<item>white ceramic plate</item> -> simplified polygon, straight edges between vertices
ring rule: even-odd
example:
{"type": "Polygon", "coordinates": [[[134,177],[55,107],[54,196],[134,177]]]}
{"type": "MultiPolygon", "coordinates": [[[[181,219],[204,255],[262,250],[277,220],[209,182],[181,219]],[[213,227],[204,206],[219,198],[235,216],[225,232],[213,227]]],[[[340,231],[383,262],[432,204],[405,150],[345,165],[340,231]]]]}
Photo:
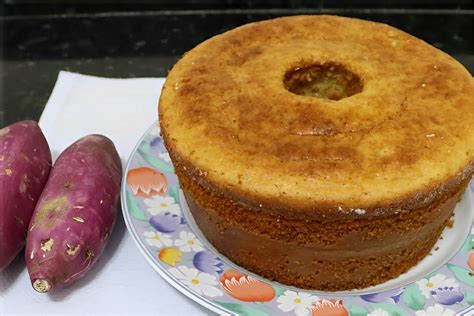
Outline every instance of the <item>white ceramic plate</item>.
{"type": "Polygon", "coordinates": [[[163,278],[184,294],[213,311],[222,314],[267,315],[418,315],[448,315],[457,312],[461,315],[471,315],[469,311],[474,311],[474,275],[471,270],[474,266],[474,254],[470,257],[474,244],[472,232],[473,206],[471,190],[467,190],[455,210],[454,227],[446,229],[430,255],[406,273],[397,278],[373,287],[349,292],[326,292],[302,290],[268,281],[241,268],[217,252],[201,233],[194,222],[180,189],[174,170],[155,123],[139,141],[128,162],[122,189],[122,202],[123,214],[129,231],[140,250],[151,265],[163,278]]]}

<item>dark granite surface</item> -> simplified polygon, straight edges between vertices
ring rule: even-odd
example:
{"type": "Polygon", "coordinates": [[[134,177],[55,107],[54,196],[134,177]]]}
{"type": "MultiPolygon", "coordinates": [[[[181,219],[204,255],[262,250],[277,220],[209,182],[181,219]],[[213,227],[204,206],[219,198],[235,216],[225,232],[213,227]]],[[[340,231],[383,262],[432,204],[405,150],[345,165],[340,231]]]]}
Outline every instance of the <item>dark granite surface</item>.
{"type": "Polygon", "coordinates": [[[170,68],[182,54],[200,42],[216,34],[248,22],[292,14],[333,14],[357,17],[387,23],[413,34],[451,54],[462,63],[474,74],[473,9],[443,9],[369,9],[311,8],[307,9],[291,8],[249,8],[251,9],[184,10],[95,12],[89,13],[80,11],[42,14],[0,14],[0,126],[25,118],[38,119],[52,89],[59,71],[65,70],[107,77],[122,77],[165,76],[170,68]]]}

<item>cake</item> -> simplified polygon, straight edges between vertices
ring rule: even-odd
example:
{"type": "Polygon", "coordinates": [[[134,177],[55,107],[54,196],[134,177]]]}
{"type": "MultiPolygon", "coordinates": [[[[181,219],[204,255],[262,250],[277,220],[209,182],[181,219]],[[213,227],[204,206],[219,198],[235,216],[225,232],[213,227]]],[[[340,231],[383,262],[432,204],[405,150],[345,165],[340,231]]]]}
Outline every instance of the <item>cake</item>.
{"type": "Polygon", "coordinates": [[[184,55],[170,71],[160,97],[159,116],[161,131],[190,210],[202,233],[220,253],[247,270],[271,280],[300,288],[333,291],[368,287],[395,278],[408,270],[429,254],[444,228],[451,225],[454,208],[472,177],[474,166],[474,81],[468,71],[449,55],[410,35],[388,25],[356,19],[332,16],[294,16],[247,24],[207,40],[184,55]]]}

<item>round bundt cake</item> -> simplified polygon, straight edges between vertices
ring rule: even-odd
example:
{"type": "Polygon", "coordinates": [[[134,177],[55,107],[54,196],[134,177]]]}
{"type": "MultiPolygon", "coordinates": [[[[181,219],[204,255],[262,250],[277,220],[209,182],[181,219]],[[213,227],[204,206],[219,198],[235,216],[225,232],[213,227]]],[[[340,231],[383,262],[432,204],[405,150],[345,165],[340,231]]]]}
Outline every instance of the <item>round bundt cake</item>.
{"type": "Polygon", "coordinates": [[[345,290],[370,286],[394,278],[408,270],[429,253],[443,230],[450,222],[454,207],[472,176],[474,167],[474,81],[468,71],[449,55],[406,33],[387,25],[356,19],[331,16],[294,16],[248,24],[209,39],[188,52],[169,73],[160,98],[159,117],[163,137],[194,219],[208,240],[224,255],[239,265],[266,278],[297,287],[324,290],[345,290]]]}

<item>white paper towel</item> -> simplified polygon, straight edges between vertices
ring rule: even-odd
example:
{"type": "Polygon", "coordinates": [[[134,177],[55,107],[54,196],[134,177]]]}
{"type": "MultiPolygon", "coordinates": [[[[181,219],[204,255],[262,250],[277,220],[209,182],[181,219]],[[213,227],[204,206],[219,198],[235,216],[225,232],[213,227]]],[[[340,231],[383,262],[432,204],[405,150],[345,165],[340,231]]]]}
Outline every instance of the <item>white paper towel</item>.
{"type": "MultiPolygon", "coordinates": [[[[154,271],[141,254],[126,230],[121,214],[119,214],[113,235],[104,253],[97,264],[86,277],[71,287],[48,294],[36,293],[31,287],[22,254],[4,271],[0,273],[0,315],[172,315],[203,315],[211,313],[193,302],[169,285],[154,271]]],[[[95,77],[60,71],[56,84],[39,122],[51,148],[54,160],[63,149],[80,137],[93,133],[100,133],[112,139],[118,150],[124,166],[132,150],[142,135],[156,119],[158,99],[164,78],[112,79],[95,77]]]]}

